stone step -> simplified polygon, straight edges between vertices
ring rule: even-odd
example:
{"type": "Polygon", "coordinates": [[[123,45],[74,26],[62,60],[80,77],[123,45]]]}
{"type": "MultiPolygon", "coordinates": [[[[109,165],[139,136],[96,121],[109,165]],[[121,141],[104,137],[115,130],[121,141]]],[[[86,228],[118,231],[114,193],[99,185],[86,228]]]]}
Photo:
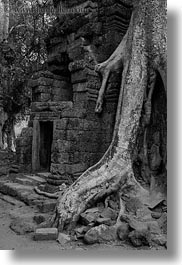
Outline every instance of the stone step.
{"type": "Polygon", "coordinates": [[[34,184],[42,184],[46,183],[46,179],[36,175],[24,175],[24,178],[31,180],[34,184]]]}
{"type": "Polygon", "coordinates": [[[37,176],[42,178],[47,179],[50,175],[51,177],[51,173],[49,172],[39,172],[41,173],[36,173],[37,176]]]}
{"type": "Polygon", "coordinates": [[[18,183],[10,182],[4,182],[0,181],[0,192],[6,195],[8,195],[14,197],[15,197],[19,200],[25,202],[27,205],[28,203],[28,198],[33,192],[33,187],[31,186],[23,185],[18,183]]]}
{"type": "Polygon", "coordinates": [[[12,205],[18,207],[22,207],[26,205],[22,202],[8,195],[6,195],[0,194],[0,199],[6,202],[7,202],[12,205]]]}
{"type": "Polygon", "coordinates": [[[57,199],[46,199],[44,200],[40,203],[36,205],[37,209],[42,213],[46,213],[54,211],[55,207],[56,207],[57,199]]]}
{"type": "Polygon", "coordinates": [[[25,178],[17,177],[15,181],[20,184],[25,185],[34,185],[34,182],[32,180],[25,178]]]}
{"type": "Polygon", "coordinates": [[[4,194],[9,196],[14,197],[18,200],[19,200],[25,203],[26,205],[36,207],[40,212],[45,213],[52,211],[53,211],[56,205],[56,199],[49,199],[41,195],[39,195],[34,191],[34,187],[30,185],[25,185],[13,182],[10,182],[0,181],[0,192],[4,194]]]}

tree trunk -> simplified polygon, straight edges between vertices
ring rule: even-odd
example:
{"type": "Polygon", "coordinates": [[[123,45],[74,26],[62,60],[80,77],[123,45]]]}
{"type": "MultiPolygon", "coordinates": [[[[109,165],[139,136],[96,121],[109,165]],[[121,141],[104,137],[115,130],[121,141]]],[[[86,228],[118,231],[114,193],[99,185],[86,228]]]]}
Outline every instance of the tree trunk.
{"type": "Polygon", "coordinates": [[[7,40],[9,33],[9,0],[4,0],[4,11],[5,9],[4,18],[4,40],[7,40]]]}
{"type": "Polygon", "coordinates": [[[7,40],[9,31],[9,0],[0,0],[0,42],[4,41],[2,40],[7,40]]]}
{"type": "Polygon", "coordinates": [[[151,109],[151,97],[155,83],[156,72],[160,74],[166,89],[166,1],[156,0],[139,0],[134,2],[134,7],[128,31],[116,50],[107,61],[98,65],[96,70],[102,72],[103,80],[96,107],[96,112],[102,111],[102,99],[110,72],[122,67],[122,81],[119,98],[113,139],[109,148],[101,160],[95,165],[82,174],[78,180],[67,189],[63,196],[58,199],[56,218],[54,221],[61,231],[64,229],[65,225],[69,224],[70,228],[74,226],[82,212],[101,198],[115,192],[119,192],[121,208],[120,215],[124,214],[125,208],[121,197],[124,195],[141,198],[139,199],[146,203],[150,200],[151,195],[148,189],[143,188],[136,180],[132,167],[132,157],[140,121],[145,95],[148,95],[147,102],[145,109],[145,127],[150,119],[151,109]]]}
{"type": "Polygon", "coordinates": [[[0,0],[0,44],[2,42],[3,38],[3,33],[4,19],[4,5],[3,0],[0,0]]]}
{"type": "Polygon", "coordinates": [[[0,150],[3,149],[4,149],[3,133],[3,128],[5,123],[7,119],[7,113],[5,113],[3,107],[0,106],[0,150]]]}

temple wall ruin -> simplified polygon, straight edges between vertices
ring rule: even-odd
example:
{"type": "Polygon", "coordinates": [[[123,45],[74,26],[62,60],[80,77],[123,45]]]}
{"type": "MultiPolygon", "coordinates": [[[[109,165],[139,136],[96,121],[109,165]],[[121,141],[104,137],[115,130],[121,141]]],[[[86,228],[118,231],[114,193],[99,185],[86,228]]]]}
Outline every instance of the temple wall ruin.
{"type": "MultiPolygon", "coordinates": [[[[87,13],[75,13],[64,15],[61,14],[50,31],[46,41],[48,53],[47,70],[35,73],[30,81],[30,85],[32,90],[32,100],[31,123],[33,128],[32,137],[31,161],[32,171],[49,171],[53,174],[48,180],[49,184],[58,185],[66,181],[71,182],[75,180],[81,173],[94,164],[101,158],[111,143],[114,126],[121,79],[121,72],[110,76],[104,101],[103,112],[99,115],[95,113],[95,106],[101,83],[101,78],[95,71],[95,64],[106,60],[118,45],[125,33],[127,29],[131,15],[132,7],[120,1],[89,1],[87,13]],[[51,156],[47,160],[42,156],[51,156]],[[47,130],[52,132],[46,134],[47,130]]],[[[21,146],[18,150],[24,148],[19,140],[21,146]]]]}

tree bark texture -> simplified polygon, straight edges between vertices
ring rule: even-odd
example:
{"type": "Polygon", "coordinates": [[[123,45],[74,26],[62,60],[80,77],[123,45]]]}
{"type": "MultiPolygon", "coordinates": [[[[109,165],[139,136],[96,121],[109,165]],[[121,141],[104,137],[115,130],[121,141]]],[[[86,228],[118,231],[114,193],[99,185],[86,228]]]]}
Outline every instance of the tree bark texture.
{"type": "MultiPolygon", "coordinates": [[[[137,0],[133,2],[134,7],[129,27],[125,36],[117,48],[107,61],[97,65],[96,70],[102,74],[103,80],[96,106],[96,112],[101,112],[102,108],[103,94],[105,90],[110,72],[122,69],[122,81],[119,98],[113,139],[109,148],[101,160],[95,165],[82,174],[78,180],[67,189],[63,196],[58,199],[56,218],[57,224],[60,230],[64,229],[65,225],[69,224],[70,228],[74,226],[78,220],[81,213],[87,208],[103,197],[108,195],[114,192],[118,192],[120,199],[120,215],[124,214],[125,210],[124,202],[121,197],[125,195],[132,197],[138,198],[145,203],[149,203],[152,195],[149,189],[142,187],[136,179],[132,167],[132,157],[142,112],[143,105],[145,100],[145,118],[144,122],[146,127],[150,119],[151,111],[151,99],[156,79],[156,75],[159,74],[166,90],[166,73],[167,67],[166,48],[166,30],[167,24],[166,19],[166,1],[156,0],[137,0]]],[[[164,196],[160,192],[156,196],[164,196]]]]}
{"type": "Polygon", "coordinates": [[[0,0],[0,42],[2,42],[2,41],[7,39],[8,38],[9,26],[9,0],[0,0]]]}

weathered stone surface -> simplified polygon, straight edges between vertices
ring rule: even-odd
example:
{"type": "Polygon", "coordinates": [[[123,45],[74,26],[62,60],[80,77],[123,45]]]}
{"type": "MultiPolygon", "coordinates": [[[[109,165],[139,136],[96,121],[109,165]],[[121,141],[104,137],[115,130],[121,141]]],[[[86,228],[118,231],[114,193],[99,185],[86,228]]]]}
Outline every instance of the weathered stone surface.
{"type": "Polygon", "coordinates": [[[45,213],[52,212],[55,208],[57,200],[55,199],[45,199],[47,200],[43,199],[45,200],[41,201],[41,203],[36,203],[35,201],[35,204],[40,211],[41,213],[45,213]]]}
{"type": "Polygon", "coordinates": [[[29,180],[33,182],[35,183],[33,184],[42,184],[46,182],[46,179],[39,176],[33,175],[26,175],[28,174],[24,175],[24,177],[25,177],[29,180]]]}
{"type": "Polygon", "coordinates": [[[110,218],[106,218],[100,217],[96,219],[96,224],[97,222],[100,226],[100,224],[104,224],[110,226],[114,224],[113,222],[110,218]]]}
{"type": "Polygon", "coordinates": [[[152,235],[151,238],[151,244],[155,245],[164,246],[167,248],[167,237],[163,235],[152,235]]]}
{"type": "Polygon", "coordinates": [[[17,177],[16,180],[17,183],[24,185],[33,185],[33,182],[31,180],[24,178],[17,177]]]}
{"type": "Polygon", "coordinates": [[[84,237],[84,241],[88,244],[100,243],[109,242],[115,241],[117,238],[117,228],[114,226],[107,226],[103,224],[102,225],[91,228],[85,235],[84,237]]]}
{"type": "Polygon", "coordinates": [[[70,236],[63,233],[59,233],[58,236],[57,240],[61,245],[65,245],[65,244],[70,242],[71,241],[71,237],[70,236]]]}
{"type": "Polygon", "coordinates": [[[29,218],[25,218],[22,216],[14,218],[13,219],[10,224],[10,228],[16,233],[20,235],[25,235],[23,234],[34,232],[36,227],[35,223],[29,218]]]}
{"type": "Polygon", "coordinates": [[[19,198],[21,193],[24,192],[31,193],[33,189],[31,186],[27,186],[16,183],[12,183],[0,182],[0,191],[5,194],[10,195],[14,197],[18,197],[19,198]]]}
{"type": "Polygon", "coordinates": [[[16,206],[16,207],[20,208],[26,205],[23,203],[23,202],[16,199],[8,195],[6,195],[0,194],[0,199],[5,201],[12,205],[16,206]]]}
{"type": "Polygon", "coordinates": [[[128,237],[130,240],[130,241],[134,247],[147,246],[151,245],[150,244],[150,235],[148,230],[144,230],[138,231],[135,230],[131,232],[128,236],[128,237]]]}
{"type": "Polygon", "coordinates": [[[151,214],[152,218],[157,219],[159,219],[161,217],[162,213],[158,212],[154,212],[151,214]]]}
{"type": "Polygon", "coordinates": [[[150,234],[160,235],[161,234],[161,230],[157,221],[149,221],[151,222],[147,222],[149,233],[150,231],[150,234]]]}
{"type": "MultiPolygon", "coordinates": [[[[96,61],[103,61],[113,52],[123,35],[118,33],[120,22],[116,19],[114,14],[117,13],[117,8],[113,7],[113,15],[110,14],[113,33],[109,30],[105,37],[105,32],[104,28],[110,20],[102,22],[98,19],[98,13],[102,11],[104,18],[107,15],[103,13],[103,6],[105,3],[100,4],[91,2],[86,3],[88,4],[88,12],[87,16],[83,15],[72,14],[69,19],[58,18],[52,30],[49,32],[47,41],[48,57],[47,63],[48,69],[44,71],[40,71],[34,74],[30,85],[33,89],[32,90],[33,97],[31,121],[53,121],[54,124],[50,171],[55,174],[68,175],[74,180],[88,168],[98,162],[107,149],[111,141],[114,126],[117,104],[108,104],[108,100],[116,100],[120,86],[115,77],[108,81],[109,89],[106,93],[106,103],[101,117],[94,113],[95,103],[101,83],[100,76],[95,70],[96,61]],[[92,49],[87,51],[87,45],[92,49]],[[68,153],[73,155],[68,157],[68,153]],[[81,37],[85,38],[84,42],[81,37]],[[49,102],[42,102],[47,100],[49,102]],[[91,101],[92,97],[94,101],[91,101]]],[[[39,157],[35,156],[39,154],[38,150],[34,152],[38,145],[33,140],[33,170],[40,169],[39,157]],[[35,165],[37,160],[37,168],[35,165]]],[[[47,179],[50,185],[58,186],[62,183],[61,180],[47,179]]],[[[127,18],[125,28],[129,21],[129,18],[127,18]]],[[[22,157],[26,156],[22,151],[22,157]]],[[[112,2],[110,6],[114,5],[112,2]]],[[[127,11],[129,9],[124,7],[127,11]]]]}
{"type": "Polygon", "coordinates": [[[90,228],[89,226],[83,226],[79,227],[76,227],[78,228],[74,229],[77,239],[82,239],[83,238],[85,234],[90,228]]]}
{"type": "Polygon", "coordinates": [[[49,110],[47,111],[54,111],[52,112],[62,111],[68,109],[72,110],[73,104],[71,101],[63,101],[61,102],[33,102],[32,105],[32,111],[34,112],[45,111],[49,110]]]}
{"type": "Polygon", "coordinates": [[[36,229],[34,236],[34,240],[38,241],[49,240],[56,240],[58,236],[58,230],[55,228],[38,228],[40,229],[36,229]]]}
{"type": "Polygon", "coordinates": [[[56,203],[56,199],[46,199],[46,198],[35,193],[32,185],[24,185],[17,183],[11,183],[0,181],[0,191],[4,194],[9,195],[16,198],[21,201],[30,206],[36,206],[42,213],[46,213],[54,210],[56,203]]]}
{"type": "Polygon", "coordinates": [[[83,213],[96,213],[100,212],[100,208],[99,207],[95,207],[93,208],[89,208],[83,213]]]}
{"type": "Polygon", "coordinates": [[[45,216],[44,216],[40,214],[36,215],[33,217],[33,219],[36,223],[37,224],[39,225],[40,224],[44,222],[45,222],[45,216]]]}
{"type": "Polygon", "coordinates": [[[73,92],[83,92],[87,91],[87,88],[85,83],[76,83],[78,84],[73,84],[73,92]]]}
{"type": "Polygon", "coordinates": [[[139,231],[148,230],[148,226],[147,222],[139,221],[138,220],[134,218],[130,218],[128,221],[128,223],[131,229],[133,229],[139,231]]]}
{"type": "Polygon", "coordinates": [[[160,209],[161,207],[165,201],[165,199],[163,198],[157,197],[153,199],[149,205],[149,209],[154,210],[159,207],[160,209]]]}
{"type": "Polygon", "coordinates": [[[88,212],[90,213],[83,213],[80,215],[81,221],[83,225],[88,225],[90,223],[96,222],[98,215],[99,215],[98,212],[93,212],[95,213],[88,212]]]}
{"type": "Polygon", "coordinates": [[[8,167],[3,166],[5,167],[0,167],[0,176],[7,175],[8,171],[8,167]]]}
{"type": "Polygon", "coordinates": [[[111,209],[118,211],[119,209],[119,205],[117,201],[109,200],[108,205],[109,205],[111,209]]]}
{"type": "Polygon", "coordinates": [[[118,228],[117,231],[118,238],[122,241],[126,240],[127,239],[130,232],[129,227],[130,226],[126,223],[121,223],[118,228]]]}
{"type": "Polygon", "coordinates": [[[105,208],[101,214],[102,217],[106,218],[110,218],[112,220],[116,220],[117,216],[118,216],[118,212],[114,210],[109,207],[107,208],[105,208]]]}
{"type": "Polygon", "coordinates": [[[167,213],[163,213],[161,217],[157,220],[158,223],[160,228],[164,234],[167,234],[167,213]]]}
{"type": "Polygon", "coordinates": [[[40,77],[37,79],[32,79],[30,80],[28,85],[31,87],[42,86],[47,86],[52,84],[53,83],[53,79],[50,78],[40,77]]]}
{"type": "Polygon", "coordinates": [[[126,202],[126,206],[125,206],[127,211],[130,213],[136,214],[138,209],[140,209],[144,206],[143,205],[139,199],[137,198],[131,198],[126,202]]]}

